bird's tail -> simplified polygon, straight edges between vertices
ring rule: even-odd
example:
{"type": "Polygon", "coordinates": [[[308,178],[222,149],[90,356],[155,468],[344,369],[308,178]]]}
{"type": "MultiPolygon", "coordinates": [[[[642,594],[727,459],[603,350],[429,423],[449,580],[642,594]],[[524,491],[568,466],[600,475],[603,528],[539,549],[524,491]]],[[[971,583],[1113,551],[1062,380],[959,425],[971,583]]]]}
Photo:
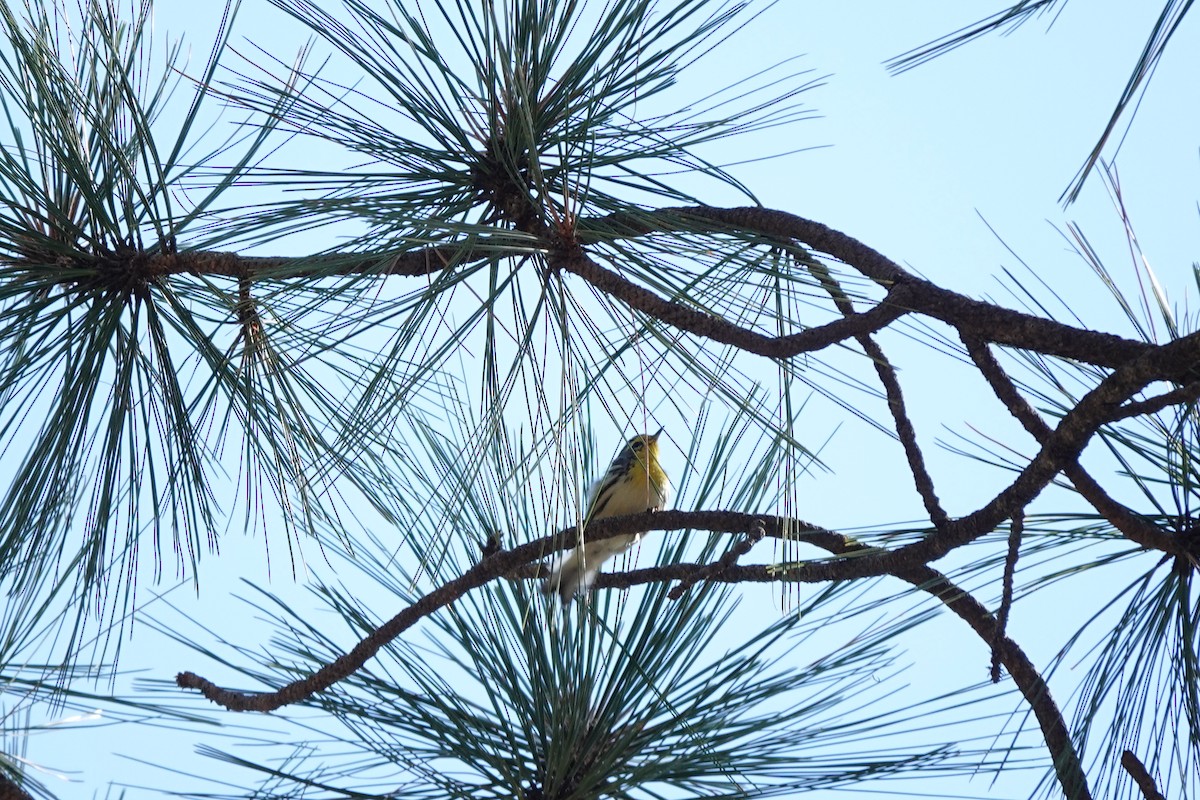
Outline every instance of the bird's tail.
{"type": "Polygon", "coordinates": [[[585,567],[582,549],[576,549],[558,562],[548,577],[544,579],[541,589],[544,594],[557,594],[563,605],[568,604],[575,595],[588,589],[599,571],[600,559],[589,559],[585,567]]]}
{"type": "Polygon", "coordinates": [[[548,595],[556,592],[565,606],[575,595],[588,590],[605,562],[628,549],[639,537],[635,535],[612,537],[592,542],[588,542],[582,547],[578,547],[555,565],[550,575],[542,585],[542,592],[548,595]]]}

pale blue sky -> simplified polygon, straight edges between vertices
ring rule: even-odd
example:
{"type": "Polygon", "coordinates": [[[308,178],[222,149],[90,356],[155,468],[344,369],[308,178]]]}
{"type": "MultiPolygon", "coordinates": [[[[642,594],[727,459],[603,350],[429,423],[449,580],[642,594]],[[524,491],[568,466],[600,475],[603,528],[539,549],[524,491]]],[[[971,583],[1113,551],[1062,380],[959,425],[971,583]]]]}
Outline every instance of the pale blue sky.
{"type": "MultiPolygon", "coordinates": [[[[1015,259],[987,228],[985,221],[1092,325],[1128,333],[1111,302],[1055,229],[1077,219],[1128,287],[1134,285],[1116,217],[1098,179],[1092,178],[1079,203],[1064,212],[1058,200],[1106,122],[1158,10],[1153,2],[1069,2],[1048,34],[1046,18],[1035,20],[1008,37],[988,37],[908,73],[891,77],[881,62],[997,10],[1003,0],[820,3],[783,0],[729,42],[693,78],[714,83],[801,53],[800,65],[829,78],[805,97],[818,118],[724,145],[713,159],[738,162],[762,153],[814,148],[782,158],[745,164],[733,170],[764,203],[841,229],[944,287],[1010,302],[997,278],[1003,268],[1020,269],[1015,259]]],[[[1195,289],[1190,273],[1197,239],[1197,73],[1196,20],[1190,19],[1164,60],[1118,160],[1125,197],[1141,240],[1169,295],[1184,304],[1195,289]]],[[[965,369],[913,355],[918,349],[902,345],[902,381],[949,513],[962,513],[1003,487],[1007,476],[937,450],[934,441],[976,426],[1028,450],[1028,442],[965,369]]],[[[849,423],[822,454],[834,472],[806,481],[797,491],[804,519],[840,530],[921,516],[896,443],[849,423]]],[[[205,733],[169,735],[112,727],[44,735],[31,742],[29,758],[57,770],[87,769],[68,783],[46,780],[64,798],[93,797],[110,781],[182,789],[177,777],[112,757],[110,753],[212,775],[216,763],[192,753],[205,733]],[[84,747],[95,756],[80,763],[84,747]]],[[[187,587],[172,596],[233,641],[248,645],[263,626],[230,624],[246,610],[224,600],[240,576],[263,581],[263,542],[234,535],[223,540],[221,559],[205,559],[198,601],[187,587]]],[[[985,675],[987,652],[957,620],[947,619],[924,629],[925,645],[914,644],[918,683],[961,685],[985,675]],[[973,642],[949,654],[939,641],[973,642]]],[[[148,630],[134,630],[122,655],[122,667],[143,677],[165,678],[191,668],[220,682],[222,674],[148,630]]],[[[288,61],[305,34],[260,0],[246,0],[232,42],[241,51],[247,38],[288,61]]],[[[215,1],[159,0],[159,30],[186,33],[200,63],[207,53],[215,1]]],[[[1053,655],[1069,627],[1050,627],[1017,611],[1013,632],[1040,667],[1053,655]]],[[[982,778],[956,786],[963,795],[1023,797],[1034,778],[1028,774],[997,788],[982,778]]],[[[284,545],[274,543],[271,589],[303,602],[306,595],[278,566],[284,545]]],[[[768,612],[779,607],[763,589],[748,596],[768,612]]],[[[829,409],[815,409],[815,426],[837,424],[829,409]]],[[[127,798],[156,797],[159,792],[133,789],[127,798]]],[[[681,454],[667,452],[668,467],[680,468],[681,454]]],[[[197,708],[201,702],[185,696],[180,705],[197,708]]],[[[714,205],[736,201],[714,196],[714,205]]]]}

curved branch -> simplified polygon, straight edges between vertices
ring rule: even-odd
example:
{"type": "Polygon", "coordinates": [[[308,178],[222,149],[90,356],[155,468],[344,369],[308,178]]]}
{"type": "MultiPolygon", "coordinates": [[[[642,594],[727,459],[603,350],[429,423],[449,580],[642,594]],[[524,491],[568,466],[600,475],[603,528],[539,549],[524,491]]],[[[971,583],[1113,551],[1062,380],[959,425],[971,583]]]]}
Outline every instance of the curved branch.
{"type": "MultiPolygon", "coordinates": [[[[230,710],[268,712],[303,700],[345,679],[359,669],[383,647],[421,619],[450,604],[468,592],[531,562],[541,559],[555,541],[554,537],[545,537],[536,541],[488,556],[459,577],[446,583],[423,596],[374,631],[349,651],[311,675],[293,682],[273,692],[254,693],[225,689],[192,672],[182,672],[176,675],[176,684],[182,688],[198,689],[209,700],[230,710]]],[[[567,547],[574,546],[577,536],[574,528],[569,528],[561,537],[567,547]]]]}
{"type": "Polygon", "coordinates": [[[908,291],[900,288],[890,291],[885,299],[865,313],[847,315],[840,319],[790,335],[771,336],[736,325],[718,316],[666,300],[597,263],[580,250],[552,252],[547,256],[550,269],[562,270],[582,278],[596,288],[623,302],[628,306],[683,331],[736,347],[745,352],[773,358],[789,358],[801,353],[819,350],[841,341],[881,330],[907,313],[908,291]]]}
{"type": "MultiPolygon", "coordinates": [[[[925,564],[912,562],[912,545],[893,550],[868,547],[810,523],[784,517],[728,511],[689,511],[667,510],[606,518],[588,524],[589,541],[647,531],[688,529],[721,533],[741,533],[753,536],[762,535],[811,543],[841,558],[781,565],[729,565],[712,579],[739,582],[771,582],[780,581],[814,583],[890,574],[900,577],[925,564]]],[[[270,711],[305,699],[348,677],[387,644],[422,618],[450,604],[469,591],[540,560],[555,551],[576,546],[579,529],[570,526],[563,531],[487,557],[459,577],[429,592],[362,640],[353,649],[313,674],[269,693],[249,693],[225,689],[191,672],[178,673],[175,683],[182,688],[199,689],[209,700],[235,711],[270,711]]],[[[637,573],[600,576],[601,586],[627,586],[628,575],[651,575],[657,580],[689,580],[694,576],[691,565],[668,565],[637,573]]]]}
{"type": "Polygon", "coordinates": [[[1122,406],[1119,412],[1113,416],[1113,421],[1149,414],[1156,413],[1170,406],[1181,405],[1194,402],[1200,398],[1200,381],[1194,381],[1158,395],[1139,401],[1131,401],[1122,406]]]}
{"type": "Polygon", "coordinates": [[[618,213],[596,219],[580,221],[579,242],[588,243],[675,230],[711,230],[714,223],[726,231],[743,231],[795,241],[837,258],[890,291],[903,286],[910,290],[905,297],[906,309],[938,319],[965,333],[976,335],[993,342],[1114,368],[1154,349],[1154,345],[1075,327],[964,297],[915,276],[875,250],[849,236],[817,222],[784,212],[760,207],[721,208],[696,206],[618,213]]]}
{"type": "Polygon", "coordinates": [[[896,572],[896,576],[925,591],[933,594],[969,625],[986,644],[994,646],[1000,660],[1032,709],[1041,729],[1052,759],[1053,766],[1065,796],[1071,800],[1090,800],[1090,793],[1084,773],[1064,719],[1050,693],[1048,685],[1021,648],[1005,634],[995,618],[980,602],[932,567],[921,566],[896,572]]]}
{"type": "MultiPolygon", "coordinates": [[[[1005,636],[1013,599],[1016,565],[1018,560],[1024,525],[1024,510],[1013,514],[1010,526],[1007,550],[1001,584],[1001,599],[996,615],[996,638],[1005,636]]],[[[999,683],[1001,661],[997,642],[992,642],[993,658],[991,679],[993,683],[999,683]]]]}
{"type": "MultiPolygon", "coordinates": [[[[1107,520],[1128,539],[1144,547],[1170,553],[1178,551],[1178,543],[1160,528],[1112,498],[1075,458],[1063,466],[1063,472],[1085,499],[1107,520]]],[[[970,356],[999,399],[1038,443],[1044,446],[1053,434],[1051,428],[1021,394],[985,343],[974,337],[964,337],[963,341],[970,356]]],[[[1113,420],[1123,418],[1135,403],[1126,403],[1111,416],[1113,420]]],[[[1181,388],[1193,391],[1200,386],[1198,382],[1181,388]]],[[[1175,394],[1170,391],[1163,396],[1175,394]]]]}
{"type": "MultiPolygon", "coordinates": [[[[854,337],[872,361],[878,377],[883,386],[898,437],[904,450],[916,489],[934,526],[941,529],[950,519],[942,507],[916,437],[915,428],[907,412],[903,394],[896,371],[875,339],[866,333],[854,337]]],[[[838,309],[848,318],[855,314],[852,300],[824,265],[814,262],[808,268],[830,295],[838,309]]]]}
{"type": "MultiPolygon", "coordinates": [[[[878,550],[826,529],[795,519],[727,511],[657,511],[598,520],[587,526],[590,541],[637,532],[682,528],[746,534],[748,538],[717,564],[672,564],[618,574],[600,573],[596,585],[602,587],[626,587],[654,581],[677,580],[687,587],[701,580],[724,582],[824,581],[836,578],[814,576],[813,563],[793,566],[739,565],[733,562],[764,535],[807,542],[841,558],[824,566],[853,564],[857,560],[877,557],[878,550]]],[[[425,595],[362,640],[356,647],[315,673],[270,693],[249,693],[225,689],[191,672],[178,673],[175,683],[182,688],[198,688],[209,700],[235,711],[270,711],[305,699],[348,677],[387,644],[422,618],[455,601],[465,593],[542,558],[556,549],[574,547],[579,538],[577,527],[487,557],[462,575],[425,595]]],[[[985,642],[995,647],[1003,664],[1030,704],[1041,727],[1067,797],[1091,798],[1064,721],[1043,679],[1018,645],[1000,631],[994,618],[983,605],[930,566],[898,564],[889,573],[936,597],[970,625],[985,642]]]]}
{"type": "Polygon", "coordinates": [[[857,338],[866,353],[872,360],[879,378],[884,387],[896,432],[902,444],[917,491],[921,498],[932,523],[939,529],[945,527],[951,519],[941,505],[917,440],[915,429],[907,412],[901,388],[895,370],[873,337],[863,335],[857,338]]]}
{"type": "MultiPolygon", "coordinates": [[[[362,640],[351,650],[308,677],[293,682],[273,692],[253,693],[225,689],[192,672],[181,672],[176,677],[177,686],[198,690],[214,703],[235,711],[271,711],[303,700],[341,681],[360,668],[384,646],[422,618],[453,602],[469,591],[536,561],[557,550],[573,548],[578,542],[578,528],[570,527],[561,532],[489,556],[460,576],[426,594],[362,640]]],[[[845,539],[816,526],[790,519],[732,512],[700,512],[658,511],[597,520],[588,525],[588,541],[658,529],[689,528],[756,535],[761,526],[763,535],[792,537],[830,547],[837,547],[845,539]]],[[[779,580],[764,574],[759,580],[779,580]]],[[[788,578],[801,572],[787,571],[788,578]]],[[[763,569],[730,567],[729,569],[763,569]]]]}
{"type": "MultiPolygon", "coordinates": [[[[1043,442],[1038,453],[1012,483],[987,504],[968,516],[955,520],[923,541],[894,550],[891,557],[912,564],[932,562],[990,530],[1032,501],[1058,473],[1077,460],[1085,445],[1100,427],[1120,411],[1120,405],[1153,381],[1191,382],[1200,363],[1200,334],[1192,334],[1153,349],[1113,372],[1082,398],[1043,442]]],[[[1172,540],[1163,543],[1159,538],[1165,552],[1178,553],[1178,544],[1172,540]]]]}
{"type": "MultiPolygon", "coordinates": [[[[1044,679],[1022,649],[1002,631],[994,616],[977,600],[938,571],[926,565],[897,568],[890,574],[935,597],[970,626],[988,647],[992,648],[1034,713],[1049,751],[1056,774],[1067,798],[1090,800],[1090,790],[1066,723],[1044,679]]],[[[598,588],[625,588],[668,580],[695,581],[701,573],[706,581],[733,583],[784,581],[792,579],[793,574],[776,571],[767,566],[732,566],[712,574],[708,564],[673,564],[619,573],[600,573],[594,585],[598,588]]],[[[840,546],[825,536],[813,537],[811,542],[842,555],[858,549],[868,553],[869,548],[851,545],[844,537],[829,532],[828,536],[842,541],[840,546]]]]}
{"type": "Polygon", "coordinates": [[[993,342],[1114,368],[1154,349],[1152,345],[1109,334],[1077,328],[965,297],[915,276],[866,245],[823,224],[780,211],[758,207],[724,208],[696,206],[621,213],[579,222],[576,240],[583,244],[677,230],[744,231],[802,244],[837,258],[888,290],[888,297],[870,311],[788,337],[770,337],[662,298],[587,259],[578,247],[566,247],[550,238],[512,233],[517,242],[499,235],[394,254],[325,254],[303,258],[247,257],[232,252],[189,251],[143,255],[148,273],[156,277],[179,274],[286,279],[331,275],[363,274],[425,276],[459,265],[504,255],[520,255],[544,249],[553,265],[579,275],[597,288],[671,325],[769,357],[786,357],[819,349],[855,335],[876,332],[907,313],[921,313],[949,324],[961,332],[993,342]]]}

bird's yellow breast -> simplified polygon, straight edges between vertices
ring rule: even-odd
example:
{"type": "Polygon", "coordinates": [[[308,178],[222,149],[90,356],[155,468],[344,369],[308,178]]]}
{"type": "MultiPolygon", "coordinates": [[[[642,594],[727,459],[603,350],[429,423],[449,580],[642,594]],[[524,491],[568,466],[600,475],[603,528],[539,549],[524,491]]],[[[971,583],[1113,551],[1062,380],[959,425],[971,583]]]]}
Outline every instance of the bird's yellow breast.
{"type": "Polygon", "coordinates": [[[652,509],[660,509],[666,504],[668,489],[668,478],[657,462],[656,446],[652,445],[650,449],[634,462],[625,477],[614,488],[611,498],[604,509],[602,516],[612,516],[637,513],[652,509]]]}

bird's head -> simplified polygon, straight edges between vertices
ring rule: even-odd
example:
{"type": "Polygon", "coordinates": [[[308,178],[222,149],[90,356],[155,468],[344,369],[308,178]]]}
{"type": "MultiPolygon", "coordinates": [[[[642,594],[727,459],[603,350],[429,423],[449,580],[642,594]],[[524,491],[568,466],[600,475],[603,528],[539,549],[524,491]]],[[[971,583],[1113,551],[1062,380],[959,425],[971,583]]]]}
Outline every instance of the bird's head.
{"type": "Polygon", "coordinates": [[[644,461],[657,460],[658,452],[658,440],[664,429],[661,427],[659,431],[652,435],[641,435],[633,437],[627,444],[627,448],[630,454],[644,461]]]}

